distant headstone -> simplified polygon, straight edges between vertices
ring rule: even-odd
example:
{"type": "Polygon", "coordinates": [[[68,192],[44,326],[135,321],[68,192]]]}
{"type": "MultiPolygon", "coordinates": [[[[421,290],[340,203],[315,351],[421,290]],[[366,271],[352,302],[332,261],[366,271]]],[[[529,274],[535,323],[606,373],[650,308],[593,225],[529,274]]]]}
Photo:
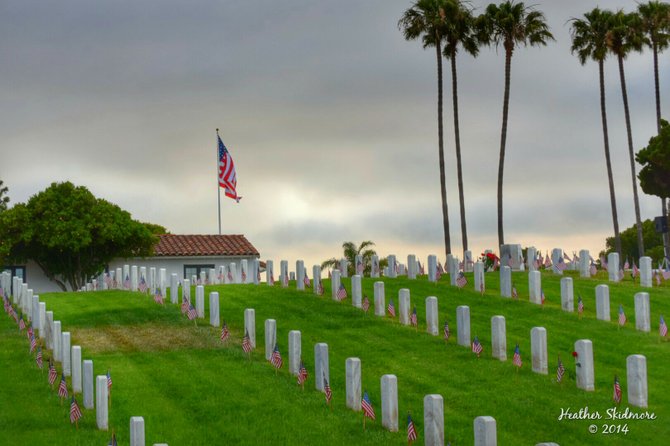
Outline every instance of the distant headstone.
{"type": "Polygon", "coordinates": [[[627,357],[627,375],[628,401],[629,405],[644,408],[648,408],[648,395],[647,376],[646,357],[642,355],[636,354],[627,357]]]}
{"type": "Polygon", "coordinates": [[[348,276],[348,263],[350,263],[346,260],[348,259],[342,258],[339,263],[339,268],[341,275],[342,278],[347,278],[348,276]]]}
{"type": "Polygon", "coordinates": [[[131,291],[136,292],[138,289],[138,285],[139,281],[138,276],[138,268],[136,265],[132,265],[134,266],[131,266],[130,275],[130,281],[131,291]]]}
{"type": "Polygon", "coordinates": [[[71,376],[71,337],[70,332],[63,332],[62,335],[61,346],[61,350],[63,374],[66,376],[71,376]]]}
{"type": "Polygon", "coordinates": [[[405,325],[409,325],[410,301],[410,290],[406,288],[399,289],[399,319],[401,324],[405,325]]]}
{"type": "Polygon", "coordinates": [[[185,300],[191,302],[190,295],[190,293],[191,283],[189,279],[184,279],[182,286],[182,304],[185,300]]]}
{"type": "Polygon", "coordinates": [[[45,336],[46,328],[47,324],[46,315],[46,303],[42,302],[39,302],[39,325],[38,329],[39,333],[39,338],[44,340],[45,336]]]}
{"type": "Polygon", "coordinates": [[[289,365],[289,373],[295,376],[299,373],[301,357],[301,332],[297,330],[290,330],[288,336],[288,343],[289,365]]]}
{"type": "Polygon", "coordinates": [[[547,342],[547,333],[545,327],[533,327],[531,330],[531,346],[532,368],[533,373],[548,374],[548,365],[547,342]]]}
{"type": "Polygon", "coordinates": [[[496,422],[494,418],[490,416],[480,416],[474,419],[474,446],[496,446],[497,444],[496,422]]]}
{"type": "Polygon", "coordinates": [[[40,325],[39,302],[39,295],[32,295],[31,312],[31,325],[34,330],[38,330],[40,325]]]}
{"type": "Polygon", "coordinates": [[[526,259],[526,269],[529,271],[533,271],[537,269],[535,263],[535,261],[537,257],[537,249],[534,247],[529,247],[527,248],[526,259]]]}
{"type": "Polygon", "coordinates": [[[59,362],[62,362],[62,338],[61,325],[61,321],[53,321],[53,351],[54,359],[59,362]]]}
{"type": "Polygon", "coordinates": [[[509,266],[502,266],[500,269],[500,296],[509,298],[512,297],[511,269],[509,266]]]}
{"type": "Polygon", "coordinates": [[[256,348],[256,341],[255,318],[255,309],[245,309],[244,313],[245,331],[249,335],[250,341],[252,348],[256,348]]]}
{"type": "Polygon", "coordinates": [[[266,260],[266,281],[267,285],[272,286],[274,285],[273,261],[271,260],[266,260]]]}
{"type": "Polygon", "coordinates": [[[428,280],[431,282],[436,282],[437,264],[437,257],[434,255],[429,255],[428,258],[427,262],[428,272],[428,280]]]}
{"type": "Polygon", "coordinates": [[[86,409],[94,409],[94,401],[93,360],[83,360],[83,404],[86,409]]]}
{"type": "Polygon", "coordinates": [[[178,294],[179,294],[178,277],[176,273],[172,273],[171,275],[170,286],[170,300],[172,304],[177,304],[179,299],[178,294]]]}
{"type": "Polygon", "coordinates": [[[444,409],[443,396],[436,394],[429,394],[424,397],[424,444],[427,446],[444,446],[444,409]]]}
{"type": "Polygon", "coordinates": [[[651,257],[645,256],[640,258],[640,285],[643,287],[652,287],[652,264],[651,257]]]}
{"type": "Polygon", "coordinates": [[[395,278],[397,277],[396,268],[397,263],[396,262],[396,256],[394,255],[390,255],[387,257],[388,267],[388,277],[391,278],[395,278]]]}
{"type": "Polygon", "coordinates": [[[457,330],[458,344],[465,347],[470,347],[470,314],[468,306],[461,305],[457,307],[457,330]]]}
{"type": "Polygon", "coordinates": [[[563,261],[563,253],[562,249],[558,248],[554,248],[551,253],[552,269],[553,273],[556,274],[562,275],[563,274],[562,270],[558,268],[559,263],[563,261]]]}
{"type": "Polygon", "coordinates": [[[280,281],[282,285],[282,287],[284,287],[288,286],[287,284],[289,276],[288,267],[288,261],[286,260],[281,260],[280,263],[280,281]]]}
{"type": "Polygon", "coordinates": [[[472,252],[470,250],[466,250],[464,253],[464,272],[473,272],[474,268],[474,261],[472,256],[472,252]]]}
{"type": "Polygon", "coordinates": [[[134,416],[130,418],[130,446],[145,446],[145,430],[144,421],[143,417],[139,416],[134,416]]]}
{"type": "Polygon", "coordinates": [[[219,292],[210,292],[209,297],[209,305],[210,321],[210,325],[214,327],[219,327],[220,325],[219,297],[219,292]]]}
{"type": "Polygon", "coordinates": [[[410,254],[407,258],[407,275],[408,279],[412,280],[416,279],[417,271],[416,255],[410,254]]]}
{"type": "Polygon", "coordinates": [[[312,283],[313,293],[315,294],[319,294],[319,290],[321,285],[321,266],[319,265],[313,265],[312,272],[312,283]]]}
{"type": "Polygon", "coordinates": [[[209,268],[208,272],[207,283],[210,284],[218,284],[218,282],[215,268],[209,268]]]}
{"type": "Polygon", "coordinates": [[[361,275],[356,274],[351,277],[352,299],[352,305],[358,308],[362,308],[362,292],[361,275]]]}
{"type": "Polygon", "coordinates": [[[437,297],[433,296],[428,296],[425,301],[426,309],[426,331],[436,337],[439,333],[438,308],[438,302],[437,297]]]}
{"type": "Polygon", "coordinates": [[[315,386],[317,390],[322,391],[324,390],[324,377],[330,383],[329,369],[328,346],[326,343],[317,343],[314,348],[315,380],[315,386]]]}
{"type": "Polygon", "coordinates": [[[123,286],[125,278],[123,275],[123,271],[122,268],[116,268],[115,274],[116,284],[116,289],[123,289],[123,286]]]}
{"type": "Polygon", "coordinates": [[[370,277],[374,278],[378,278],[380,275],[379,263],[379,259],[377,255],[373,255],[372,257],[371,255],[371,272],[370,277]]]}
{"type": "Polygon", "coordinates": [[[492,357],[506,362],[506,332],[505,317],[501,315],[491,317],[492,357]]]}
{"type": "Polygon", "coordinates": [[[608,276],[610,282],[619,282],[620,278],[619,274],[620,268],[620,261],[618,253],[613,252],[608,254],[607,258],[607,262],[608,276]]]}
{"type": "Polygon", "coordinates": [[[154,267],[150,267],[149,270],[149,282],[148,280],[149,289],[150,289],[152,293],[156,288],[157,284],[156,273],[156,268],[154,267]]]}
{"type": "Polygon", "coordinates": [[[297,260],[296,263],[296,272],[297,276],[296,281],[296,286],[297,290],[304,290],[305,288],[304,280],[305,274],[304,261],[302,260],[297,260]]]}
{"type": "Polygon", "coordinates": [[[361,388],[361,362],[359,358],[347,358],[345,363],[346,373],[346,406],[355,411],[361,411],[361,399],[362,395],[361,388]]]}
{"type": "Polygon", "coordinates": [[[610,311],[609,290],[608,286],[600,284],[596,288],[596,313],[597,319],[606,321],[610,321],[610,311]]]}
{"type": "Polygon", "coordinates": [[[637,330],[646,332],[650,332],[650,313],[649,294],[645,292],[640,292],[635,294],[634,298],[635,310],[635,325],[637,330]]]}
{"type": "Polygon", "coordinates": [[[590,278],[590,260],[591,258],[589,250],[582,249],[579,253],[579,265],[580,277],[585,278],[590,278]]]}
{"type": "Polygon", "coordinates": [[[515,271],[521,270],[522,260],[522,249],[520,244],[505,244],[500,247],[500,259],[501,265],[510,266],[511,269],[515,271]]]}
{"type": "Polygon", "coordinates": [[[474,265],[474,288],[476,292],[482,292],[482,290],[485,290],[485,285],[484,264],[478,261],[474,265]]]}
{"type": "Polygon", "coordinates": [[[591,340],[579,340],[575,342],[576,376],[576,382],[577,388],[589,391],[595,391],[594,381],[593,347],[591,340]]]}
{"type": "Polygon", "coordinates": [[[541,279],[541,273],[538,271],[530,271],[528,276],[529,280],[529,296],[530,302],[537,304],[542,304],[541,294],[542,290],[541,279]]]}
{"type": "Polygon", "coordinates": [[[574,312],[574,304],[573,285],[573,281],[571,277],[565,277],[561,279],[560,283],[561,291],[561,306],[563,311],[570,312],[574,312]]]}
{"type": "Polygon", "coordinates": [[[228,265],[230,276],[232,279],[232,281],[228,281],[228,283],[232,283],[234,284],[239,283],[238,273],[237,272],[237,267],[236,263],[232,262],[228,265]]]}
{"type": "Polygon", "coordinates": [[[205,309],[204,306],[204,286],[199,284],[196,288],[196,306],[197,317],[200,318],[204,318],[205,309]]]}
{"type": "Polygon", "coordinates": [[[72,385],[73,393],[82,393],[82,369],[81,346],[72,346],[71,351],[71,367],[72,385]]]}
{"type": "Polygon", "coordinates": [[[276,319],[266,319],[264,327],[265,329],[265,357],[268,362],[271,359],[274,348],[277,343],[276,326],[276,319]]]}
{"type": "Polygon", "coordinates": [[[385,300],[385,293],[384,282],[380,281],[374,282],[374,303],[375,309],[374,311],[376,316],[381,316],[381,317],[385,316],[386,307],[385,300]]]}
{"type": "Polygon", "coordinates": [[[243,258],[240,262],[240,269],[239,273],[240,277],[239,278],[238,283],[242,283],[245,284],[250,283],[249,270],[248,260],[243,258]]]}
{"type": "Polygon", "coordinates": [[[289,274],[290,281],[295,281],[296,279],[295,272],[291,271],[289,274]]]}
{"type": "Polygon", "coordinates": [[[390,374],[386,374],[381,377],[381,404],[382,426],[392,432],[398,432],[398,401],[397,378],[395,375],[390,374]]]}
{"type": "Polygon", "coordinates": [[[96,422],[98,429],[108,431],[108,394],[107,379],[106,375],[100,375],[96,377],[96,396],[95,400],[96,410],[96,422]]]}
{"type": "MultiPolygon", "coordinates": [[[[53,311],[45,311],[45,340],[47,349],[53,350],[54,346],[53,338],[54,332],[54,328],[53,311]]],[[[45,308],[46,310],[46,303],[45,308]]]]}
{"type": "Polygon", "coordinates": [[[337,293],[339,289],[340,285],[340,271],[336,269],[332,271],[331,284],[331,296],[333,300],[338,300],[337,293]]]}

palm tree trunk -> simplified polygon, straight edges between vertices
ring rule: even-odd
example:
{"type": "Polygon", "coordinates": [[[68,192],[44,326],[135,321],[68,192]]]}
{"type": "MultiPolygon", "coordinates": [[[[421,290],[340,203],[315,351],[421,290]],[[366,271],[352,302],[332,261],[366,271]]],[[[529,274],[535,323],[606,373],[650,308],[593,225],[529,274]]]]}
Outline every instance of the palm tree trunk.
{"type": "Polygon", "coordinates": [[[498,230],[499,246],[504,245],[503,218],[503,179],[505,152],[506,137],[509,105],[510,80],[511,72],[511,67],[512,49],[506,48],[505,61],[505,84],[504,95],[503,116],[500,147],[500,153],[498,175],[497,202],[498,214],[498,230]]]}
{"type": "Polygon", "coordinates": [[[443,107],[442,76],[442,59],[439,35],[436,41],[437,66],[438,84],[438,133],[439,155],[440,182],[441,188],[441,194],[443,221],[445,249],[445,257],[451,253],[449,221],[447,200],[446,191],[445,168],[444,162],[442,112],[443,107]]]}
{"type": "Polygon", "coordinates": [[[456,152],[458,185],[459,195],[460,212],[463,252],[463,257],[465,260],[465,253],[468,249],[467,231],[464,200],[464,193],[461,158],[460,135],[459,126],[458,103],[458,94],[456,60],[456,52],[454,48],[451,55],[452,87],[454,126],[456,152]]]}
{"type": "Polygon", "coordinates": [[[599,64],[600,96],[601,112],[604,142],[604,146],[609,187],[613,223],[615,240],[615,249],[621,259],[622,254],[621,241],[619,229],[615,192],[609,146],[607,120],[605,93],[604,70],[604,61],[600,59],[599,64]]]}
{"type": "MultiPolygon", "coordinates": [[[[661,130],[661,112],[660,91],[659,84],[658,61],[658,49],[657,44],[654,40],[652,43],[653,54],[654,70],[655,94],[657,121],[657,134],[660,134],[661,130]]],[[[664,257],[669,258],[670,256],[670,235],[667,233],[663,233],[662,236],[664,247],[664,257]]],[[[667,216],[667,204],[665,198],[661,198],[662,214],[663,218],[667,216]]]]}
{"type": "Polygon", "coordinates": [[[636,176],[631,126],[626,87],[623,62],[623,58],[620,54],[618,57],[619,69],[626,124],[629,153],[633,188],[634,205],[635,209],[638,244],[638,257],[644,256],[644,245],[642,233],[642,228],[640,214],[639,201],[637,187],[637,180],[636,176]]]}

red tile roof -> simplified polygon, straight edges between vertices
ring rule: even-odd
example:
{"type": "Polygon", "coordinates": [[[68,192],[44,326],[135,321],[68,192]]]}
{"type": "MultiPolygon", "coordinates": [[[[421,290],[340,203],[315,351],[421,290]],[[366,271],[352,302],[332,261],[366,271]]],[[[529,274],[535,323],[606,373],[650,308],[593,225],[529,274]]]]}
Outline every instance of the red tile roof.
{"type": "Polygon", "coordinates": [[[244,235],[182,235],[166,234],[164,235],[159,235],[159,241],[154,249],[154,256],[160,257],[163,256],[259,256],[259,253],[253,245],[246,239],[244,235]]]}

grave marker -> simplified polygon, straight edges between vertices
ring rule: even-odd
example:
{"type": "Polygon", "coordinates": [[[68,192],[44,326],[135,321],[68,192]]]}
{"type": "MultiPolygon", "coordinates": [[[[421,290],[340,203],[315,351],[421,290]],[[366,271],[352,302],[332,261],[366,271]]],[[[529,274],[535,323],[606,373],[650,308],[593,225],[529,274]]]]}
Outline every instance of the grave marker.
{"type": "Polygon", "coordinates": [[[410,304],[410,289],[404,288],[399,290],[399,319],[401,324],[405,325],[409,325],[410,321],[409,322],[410,304]]]}
{"type": "Polygon", "coordinates": [[[491,317],[492,349],[492,356],[501,361],[506,361],[506,328],[505,317],[501,315],[491,317]]]}
{"type": "Polygon", "coordinates": [[[542,294],[541,283],[541,275],[540,271],[530,271],[528,276],[529,284],[529,296],[530,302],[541,305],[542,303],[542,299],[541,292],[542,294]]]}
{"type": "Polygon", "coordinates": [[[634,295],[635,311],[635,321],[636,329],[640,331],[646,332],[650,332],[650,313],[649,294],[645,292],[639,292],[634,295]]]}
{"type": "Polygon", "coordinates": [[[379,281],[374,283],[374,297],[375,315],[377,316],[384,317],[386,312],[385,295],[385,291],[384,282],[379,281]]]}
{"type": "Polygon", "coordinates": [[[398,432],[398,403],[397,376],[390,374],[386,374],[381,377],[381,402],[382,426],[393,432],[398,432]]]}
{"type": "Polygon", "coordinates": [[[210,325],[214,327],[219,327],[220,325],[219,297],[219,292],[210,292],[209,297],[209,305],[210,321],[210,325]]]}
{"type": "Polygon", "coordinates": [[[648,408],[648,395],[647,376],[646,357],[642,355],[636,354],[628,356],[626,361],[627,367],[627,377],[628,399],[628,403],[633,406],[644,408],[648,408]]]}
{"type": "Polygon", "coordinates": [[[362,393],[361,388],[361,362],[359,358],[347,358],[345,363],[346,373],[346,406],[355,411],[361,411],[361,397],[362,393]]]}
{"type": "Polygon", "coordinates": [[[594,391],[594,374],[593,351],[592,341],[588,340],[579,340],[575,342],[575,351],[577,355],[575,358],[576,362],[576,382],[577,388],[589,391],[594,391]]]}
{"type": "Polygon", "coordinates": [[[470,315],[468,306],[461,305],[457,307],[457,332],[458,344],[465,347],[470,347],[470,315]]]}
{"type": "Polygon", "coordinates": [[[501,266],[500,271],[500,294],[502,297],[511,298],[512,296],[511,272],[511,268],[508,266],[501,266]]]}
{"type": "Polygon", "coordinates": [[[574,312],[574,304],[573,285],[573,281],[571,277],[565,277],[561,279],[560,283],[561,291],[561,306],[563,311],[570,312],[574,312]]]}
{"type": "Polygon", "coordinates": [[[255,319],[255,309],[245,309],[244,314],[245,332],[249,334],[249,337],[252,348],[256,348],[256,342],[255,319]]]}
{"type": "Polygon", "coordinates": [[[305,288],[304,280],[305,274],[304,261],[302,260],[297,260],[296,263],[296,271],[297,275],[296,282],[296,286],[297,290],[304,290],[305,288]]]}
{"type": "Polygon", "coordinates": [[[428,258],[427,262],[428,270],[428,280],[431,282],[436,282],[437,280],[437,257],[434,255],[429,255],[428,258]]]}
{"type": "Polygon", "coordinates": [[[428,296],[425,301],[426,309],[426,331],[436,337],[439,333],[438,310],[438,304],[437,297],[433,296],[428,296]]]}
{"type": "Polygon", "coordinates": [[[170,288],[170,300],[172,304],[177,304],[178,302],[178,277],[176,273],[172,273],[171,275],[170,288]]]}
{"type": "Polygon", "coordinates": [[[619,282],[620,278],[619,274],[620,266],[619,267],[620,261],[619,256],[617,252],[613,252],[608,254],[607,261],[608,277],[610,282],[619,282]]]}
{"type": "Polygon", "coordinates": [[[204,286],[199,284],[196,288],[196,307],[197,317],[200,318],[204,318],[205,309],[204,306],[204,286]]]}
{"type": "Polygon", "coordinates": [[[301,355],[301,332],[297,330],[290,330],[288,336],[288,343],[289,365],[289,371],[292,375],[297,376],[299,372],[300,367],[301,355]]]}
{"type": "Polygon", "coordinates": [[[108,431],[108,398],[107,375],[100,375],[96,377],[96,396],[95,400],[96,410],[96,422],[98,429],[108,431]]]}
{"type": "Polygon", "coordinates": [[[93,360],[83,360],[83,404],[86,409],[94,409],[94,403],[93,366],[93,360]]]}
{"type": "Polygon", "coordinates": [[[610,310],[609,293],[609,289],[607,285],[601,285],[596,286],[596,311],[597,319],[606,321],[610,321],[610,310]]]}
{"type": "Polygon", "coordinates": [[[70,332],[63,332],[61,342],[61,350],[63,374],[66,376],[71,376],[71,337],[70,332]]]}
{"type": "Polygon", "coordinates": [[[71,367],[72,385],[73,393],[82,393],[82,375],[81,352],[81,346],[72,346],[71,351],[71,367]]]}
{"type": "Polygon", "coordinates": [[[533,327],[531,330],[531,344],[532,366],[533,373],[548,374],[547,335],[545,327],[533,327]]]}
{"type": "Polygon", "coordinates": [[[145,432],[144,421],[143,417],[139,416],[134,416],[130,418],[130,446],[145,446],[145,432]]]}
{"type": "Polygon", "coordinates": [[[474,446],[496,446],[497,444],[496,422],[494,418],[489,416],[480,416],[474,419],[474,446]]]}
{"type": "Polygon", "coordinates": [[[352,305],[358,308],[362,308],[362,291],[361,276],[357,274],[353,275],[351,280],[352,296],[352,305]]]}
{"type": "Polygon", "coordinates": [[[444,446],[444,411],[443,396],[436,394],[429,394],[424,397],[424,437],[426,446],[444,446]]]}
{"type": "Polygon", "coordinates": [[[651,257],[645,256],[640,258],[640,285],[643,287],[652,287],[652,266],[651,257]]]}
{"type": "Polygon", "coordinates": [[[325,343],[317,343],[314,348],[315,366],[315,386],[317,390],[322,391],[324,390],[324,377],[330,384],[329,370],[328,349],[328,345],[325,343]]]}
{"type": "Polygon", "coordinates": [[[274,348],[277,343],[276,326],[276,319],[266,319],[264,327],[265,327],[265,357],[268,362],[271,359],[274,348]]]}
{"type": "Polygon", "coordinates": [[[272,286],[274,285],[273,261],[271,260],[266,260],[266,281],[267,285],[272,286]]]}
{"type": "Polygon", "coordinates": [[[339,300],[337,296],[337,293],[339,289],[340,285],[340,271],[336,269],[332,271],[331,284],[331,291],[332,299],[335,300],[339,300]]]}

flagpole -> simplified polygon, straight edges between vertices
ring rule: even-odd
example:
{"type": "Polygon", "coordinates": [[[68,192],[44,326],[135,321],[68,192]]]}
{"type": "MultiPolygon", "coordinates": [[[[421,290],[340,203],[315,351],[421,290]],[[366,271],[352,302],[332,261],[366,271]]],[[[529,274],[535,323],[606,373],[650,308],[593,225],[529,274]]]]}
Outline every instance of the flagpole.
{"type": "Polygon", "coordinates": [[[216,162],[217,172],[217,192],[218,214],[218,234],[221,235],[221,215],[220,194],[220,187],[218,179],[218,173],[219,153],[218,144],[219,134],[219,130],[218,128],[216,129],[217,137],[216,162]]]}

